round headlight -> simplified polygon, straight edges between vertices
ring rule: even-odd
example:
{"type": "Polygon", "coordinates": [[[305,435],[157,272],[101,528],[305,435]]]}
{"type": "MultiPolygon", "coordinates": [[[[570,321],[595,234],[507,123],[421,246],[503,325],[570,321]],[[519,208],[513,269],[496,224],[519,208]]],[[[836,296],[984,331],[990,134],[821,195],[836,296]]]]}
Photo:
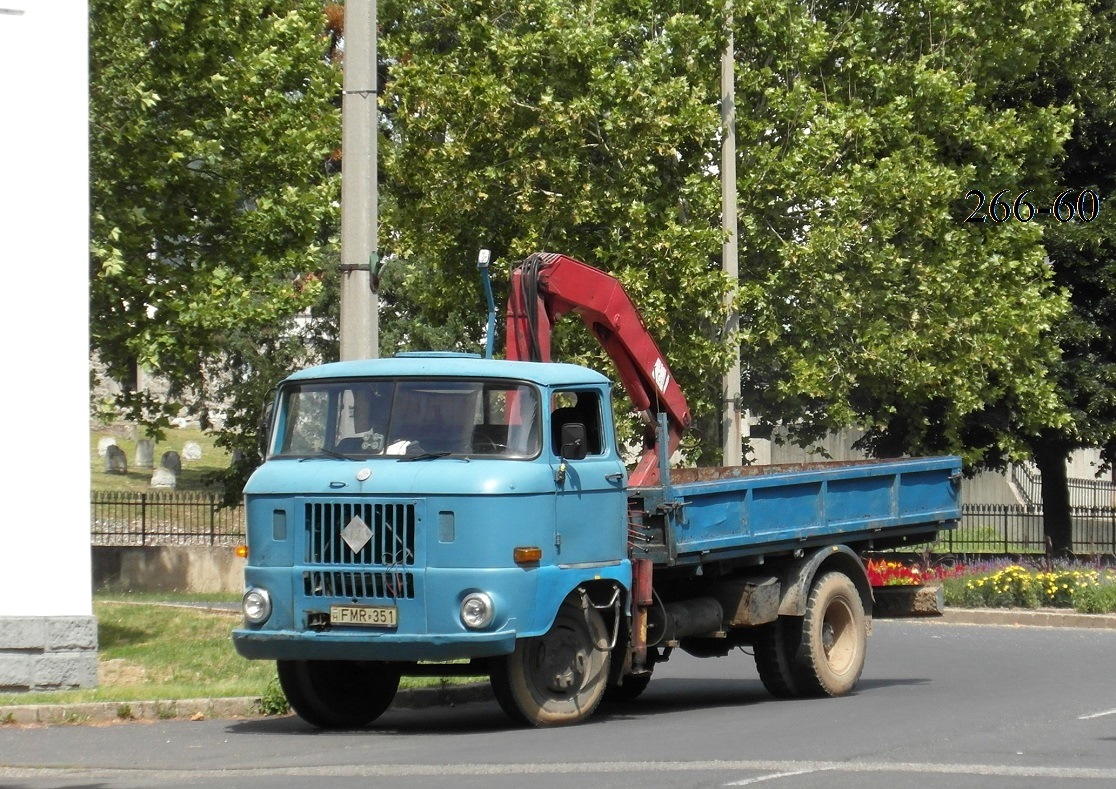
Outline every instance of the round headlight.
{"type": "Polygon", "coordinates": [[[259,588],[249,588],[242,598],[242,608],[246,621],[253,624],[259,624],[265,622],[271,614],[272,606],[269,594],[266,590],[259,588]]]}
{"type": "Polygon", "coordinates": [[[477,630],[487,627],[493,620],[495,611],[491,597],[487,594],[482,592],[474,592],[467,595],[462,601],[460,615],[463,623],[468,629],[477,630]]]}

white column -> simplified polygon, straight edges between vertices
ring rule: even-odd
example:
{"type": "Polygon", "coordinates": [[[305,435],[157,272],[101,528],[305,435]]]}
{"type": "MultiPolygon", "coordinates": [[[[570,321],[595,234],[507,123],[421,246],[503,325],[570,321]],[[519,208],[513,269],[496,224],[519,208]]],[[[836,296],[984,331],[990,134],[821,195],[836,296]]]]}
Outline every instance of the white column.
{"type": "Polygon", "coordinates": [[[0,393],[5,518],[0,530],[0,690],[90,687],[96,684],[97,639],[91,592],[88,334],[88,8],[86,0],[0,0],[0,101],[5,119],[0,124],[0,249],[6,298],[0,312],[6,374],[0,393]]]}

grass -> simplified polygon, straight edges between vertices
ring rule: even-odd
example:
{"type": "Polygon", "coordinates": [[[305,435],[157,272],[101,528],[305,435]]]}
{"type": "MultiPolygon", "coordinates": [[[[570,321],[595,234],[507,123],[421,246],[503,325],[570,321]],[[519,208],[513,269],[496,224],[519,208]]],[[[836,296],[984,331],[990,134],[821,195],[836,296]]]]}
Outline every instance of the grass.
{"type": "MultiPolygon", "coordinates": [[[[116,702],[118,718],[128,719],[131,702],[207,698],[252,697],[261,699],[261,710],[269,715],[285,712],[285,699],[275,680],[275,667],[272,661],[251,661],[237,655],[231,641],[231,631],[241,623],[240,611],[220,611],[167,604],[190,602],[239,603],[239,596],[224,594],[96,593],[92,602],[99,629],[99,675],[98,688],[24,693],[0,693],[0,710],[5,706],[36,704],[76,704],[94,702],[116,702]]],[[[460,682],[461,678],[404,677],[400,687],[436,687],[447,682],[460,682]]],[[[5,715],[0,711],[0,724],[5,715]]]]}
{"type": "MultiPolygon", "coordinates": [[[[152,470],[134,467],[136,440],[134,429],[123,426],[102,425],[92,427],[90,436],[91,490],[98,491],[142,492],[150,489],[152,470]],[[105,472],[105,462],[98,450],[101,439],[112,438],[124,452],[128,461],[127,474],[110,474],[105,472]]],[[[194,441],[202,448],[201,460],[191,461],[182,458],[182,472],[177,481],[177,490],[206,492],[218,490],[216,486],[206,485],[206,476],[227,468],[230,461],[229,454],[214,444],[214,436],[196,428],[172,428],[166,432],[165,440],[154,444],[153,461],[158,466],[164,452],[174,450],[182,457],[185,444],[194,441]]]]}
{"type": "MultiPolygon", "coordinates": [[[[92,702],[126,702],[175,699],[261,696],[274,676],[274,664],[263,661],[249,661],[236,654],[229,634],[240,622],[239,612],[222,612],[157,604],[155,595],[118,595],[96,594],[93,603],[99,634],[99,683],[96,689],[0,694],[0,706],[27,704],[66,704],[92,702]]],[[[209,595],[212,601],[234,601],[238,599],[228,595],[209,595]]]]}

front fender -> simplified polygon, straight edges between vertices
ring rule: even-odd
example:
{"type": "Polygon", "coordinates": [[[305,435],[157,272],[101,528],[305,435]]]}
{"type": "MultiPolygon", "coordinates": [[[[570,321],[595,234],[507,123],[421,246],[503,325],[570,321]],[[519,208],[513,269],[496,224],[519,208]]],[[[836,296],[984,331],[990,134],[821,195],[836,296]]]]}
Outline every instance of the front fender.
{"type": "Polygon", "coordinates": [[[555,566],[538,569],[536,605],[531,622],[523,622],[517,637],[541,636],[549,631],[555,620],[559,608],[568,595],[582,585],[588,590],[607,587],[620,588],[626,596],[631,584],[632,573],[630,560],[625,559],[616,563],[591,567],[567,567],[555,566]]]}

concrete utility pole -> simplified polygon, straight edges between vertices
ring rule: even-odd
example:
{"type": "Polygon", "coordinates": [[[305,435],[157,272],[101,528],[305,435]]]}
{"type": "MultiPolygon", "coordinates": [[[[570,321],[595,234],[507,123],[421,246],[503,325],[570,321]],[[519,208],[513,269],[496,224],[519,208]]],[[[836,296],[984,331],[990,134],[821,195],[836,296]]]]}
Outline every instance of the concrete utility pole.
{"type": "Polygon", "coordinates": [[[378,357],[378,295],[374,287],[378,265],[377,80],[376,0],[346,0],[344,16],[344,57],[342,115],[341,279],[340,310],[340,359],[345,360],[378,357]]]}
{"type": "MultiPolygon", "coordinates": [[[[722,227],[726,234],[722,255],[723,270],[733,285],[726,297],[725,336],[734,336],[738,326],[739,317],[733,303],[737,291],[738,271],[737,198],[736,172],[734,46],[732,5],[730,0],[726,8],[727,44],[721,60],[721,108],[723,139],[721,157],[722,227]]],[[[723,378],[724,404],[722,423],[723,451],[723,464],[727,466],[742,464],[742,444],[740,407],[741,379],[740,351],[738,341],[734,338],[733,362],[723,378]]]]}

